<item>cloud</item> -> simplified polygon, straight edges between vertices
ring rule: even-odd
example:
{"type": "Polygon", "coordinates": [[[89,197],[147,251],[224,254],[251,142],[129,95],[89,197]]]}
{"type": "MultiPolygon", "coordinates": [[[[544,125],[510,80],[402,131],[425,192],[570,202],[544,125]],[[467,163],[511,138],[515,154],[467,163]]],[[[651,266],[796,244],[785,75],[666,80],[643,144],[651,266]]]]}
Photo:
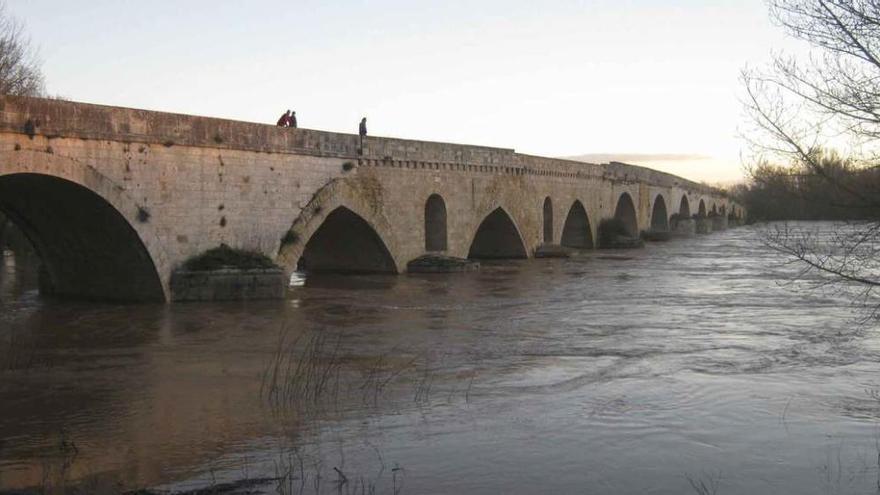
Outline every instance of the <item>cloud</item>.
{"type": "Polygon", "coordinates": [[[708,155],[680,153],[595,153],[564,157],[562,158],[589,163],[607,163],[612,161],[636,164],[644,162],[669,161],[692,161],[709,160],[713,158],[708,155]]]}
{"type": "Polygon", "coordinates": [[[733,160],[726,160],[706,155],[690,153],[594,153],[567,157],[566,159],[589,163],[606,163],[614,161],[645,167],[679,176],[694,181],[718,185],[728,185],[741,182],[744,178],[742,164],[733,160]]]}

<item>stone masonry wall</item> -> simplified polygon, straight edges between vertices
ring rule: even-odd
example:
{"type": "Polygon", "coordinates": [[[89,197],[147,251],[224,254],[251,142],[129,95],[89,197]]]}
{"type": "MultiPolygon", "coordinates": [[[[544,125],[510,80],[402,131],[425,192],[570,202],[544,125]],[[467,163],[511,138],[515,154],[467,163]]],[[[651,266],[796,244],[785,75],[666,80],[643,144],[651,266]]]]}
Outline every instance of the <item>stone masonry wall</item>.
{"type": "Polygon", "coordinates": [[[481,221],[498,206],[512,217],[530,255],[542,241],[544,197],[553,198],[554,240],[558,243],[566,216],[575,199],[581,201],[587,211],[594,240],[600,219],[612,216],[619,196],[627,192],[635,204],[640,229],[647,229],[656,195],[663,194],[669,216],[677,212],[681,196],[686,193],[694,213],[700,200],[730,209],[731,201],[714,189],[668,174],[623,164],[596,165],[518,154],[509,149],[368,137],[363,157],[357,154],[358,136],[303,129],[283,129],[276,126],[60,101],[0,96],[0,176],[23,173],[45,174],[77,184],[96,193],[121,213],[137,233],[152,258],[167,297],[171,271],[189,257],[221,244],[261,252],[277,259],[288,272],[294,269],[303,245],[335,207],[345,206],[364,218],[385,242],[399,270],[424,252],[424,203],[431,194],[441,194],[447,207],[449,256],[465,256],[481,221]],[[297,246],[282,248],[281,238],[292,228],[302,239],[297,246]]]}

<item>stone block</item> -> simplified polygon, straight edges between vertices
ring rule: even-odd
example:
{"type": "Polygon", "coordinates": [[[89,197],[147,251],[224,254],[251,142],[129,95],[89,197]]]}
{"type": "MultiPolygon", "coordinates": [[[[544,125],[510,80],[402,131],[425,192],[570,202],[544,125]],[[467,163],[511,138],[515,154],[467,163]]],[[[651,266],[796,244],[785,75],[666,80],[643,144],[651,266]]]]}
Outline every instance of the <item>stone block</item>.
{"type": "Polygon", "coordinates": [[[475,271],[480,269],[480,264],[478,261],[436,254],[427,254],[410,261],[407,265],[407,271],[411,273],[445,273],[475,271]]]}
{"type": "Polygon", "coordinates": [[[643,240],[650,242],[663,242],[668,241],[672,238],[672,233],[667,230],[655,230],[651,229],[642,232],[641,236],[643,240]]]}
{"type": "Polygon", "coordinates": [[[677,221],[673,227],[672,232],[673,237],[693,237],[696,233],[696,220],[689,218],[687,219],[682,219],[677,221]]]}
{"type": "Polygon", "coordinates": [[[534,256],[536,258],[569,258],[572,254],[572,249],[567,247],[555,244],[542,244],[535,249],[534,256]]]}
{"type": "Polygon", "coordinates": [[[218,301],[280,299],[284,297],[287,284],[283,271],[279,269],[261,269],[253,270],[225,269],[210,271],[194,271],[179,269],[173,272],[171,279],[171,299],[175,302],[198,301],[218,301]]]}
{"type": "Polygon", "coordinates": [[[695,223],[695,232],[698,234],[708,234],[713,231],[712,226],[712,222],[710,218],[704,217],[699,217],[694,219],[695,223]]]}

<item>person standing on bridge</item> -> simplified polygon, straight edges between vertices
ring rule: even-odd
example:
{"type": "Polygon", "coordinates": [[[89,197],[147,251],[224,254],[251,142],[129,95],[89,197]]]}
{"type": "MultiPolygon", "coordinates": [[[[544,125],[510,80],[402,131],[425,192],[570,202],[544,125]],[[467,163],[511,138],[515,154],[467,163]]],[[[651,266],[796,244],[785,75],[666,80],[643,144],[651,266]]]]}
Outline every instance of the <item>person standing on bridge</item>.
{"type": "Polygon", "coordinates": [[[359,154],[363,154],[363,148],[364,140],[367,134],[366,120],[367,121],[366,117],[363,117],[359,125],[359,135],[360,141],[359,154]]]}
{"type": "Polygon", "coordinates": [[[291,111],[287,110],[279,119],[277,123],[277,126],[282,127],[288,127],[290,124],[290,119],[291,111]]]}
{"type": "Polygon", "coordinates": [[[293,128],[297,128],[297,123],[296,114],[294,110],[290,115],[289,120],[289,127],[293,128]]]}

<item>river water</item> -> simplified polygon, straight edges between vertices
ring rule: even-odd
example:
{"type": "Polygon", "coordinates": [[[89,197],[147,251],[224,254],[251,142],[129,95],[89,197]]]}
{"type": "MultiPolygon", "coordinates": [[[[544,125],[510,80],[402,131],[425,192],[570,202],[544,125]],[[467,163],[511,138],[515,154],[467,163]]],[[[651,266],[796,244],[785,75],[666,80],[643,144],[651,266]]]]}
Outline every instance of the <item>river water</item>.
{"type": "Polygon", "coordinates": [[[871,325],[857,325],[845,298],[779,284],[797,270],[757,241],[758,227],[746,227],[630,251],[598,251],[567,260],[534,260],[486,264],[479,273],[443,275],[312,277],[300,281],[284,301],[240,304],[106,305],[50,301],[37,296],[34,278],[7,252],[0,292],[0,489],[90,493],[149,488],[158,493],[213,487],[223,493],[407,493],[422,494],[641,493],[796,494],[876,493],[880,476],[880,337],[871,325]]]}

